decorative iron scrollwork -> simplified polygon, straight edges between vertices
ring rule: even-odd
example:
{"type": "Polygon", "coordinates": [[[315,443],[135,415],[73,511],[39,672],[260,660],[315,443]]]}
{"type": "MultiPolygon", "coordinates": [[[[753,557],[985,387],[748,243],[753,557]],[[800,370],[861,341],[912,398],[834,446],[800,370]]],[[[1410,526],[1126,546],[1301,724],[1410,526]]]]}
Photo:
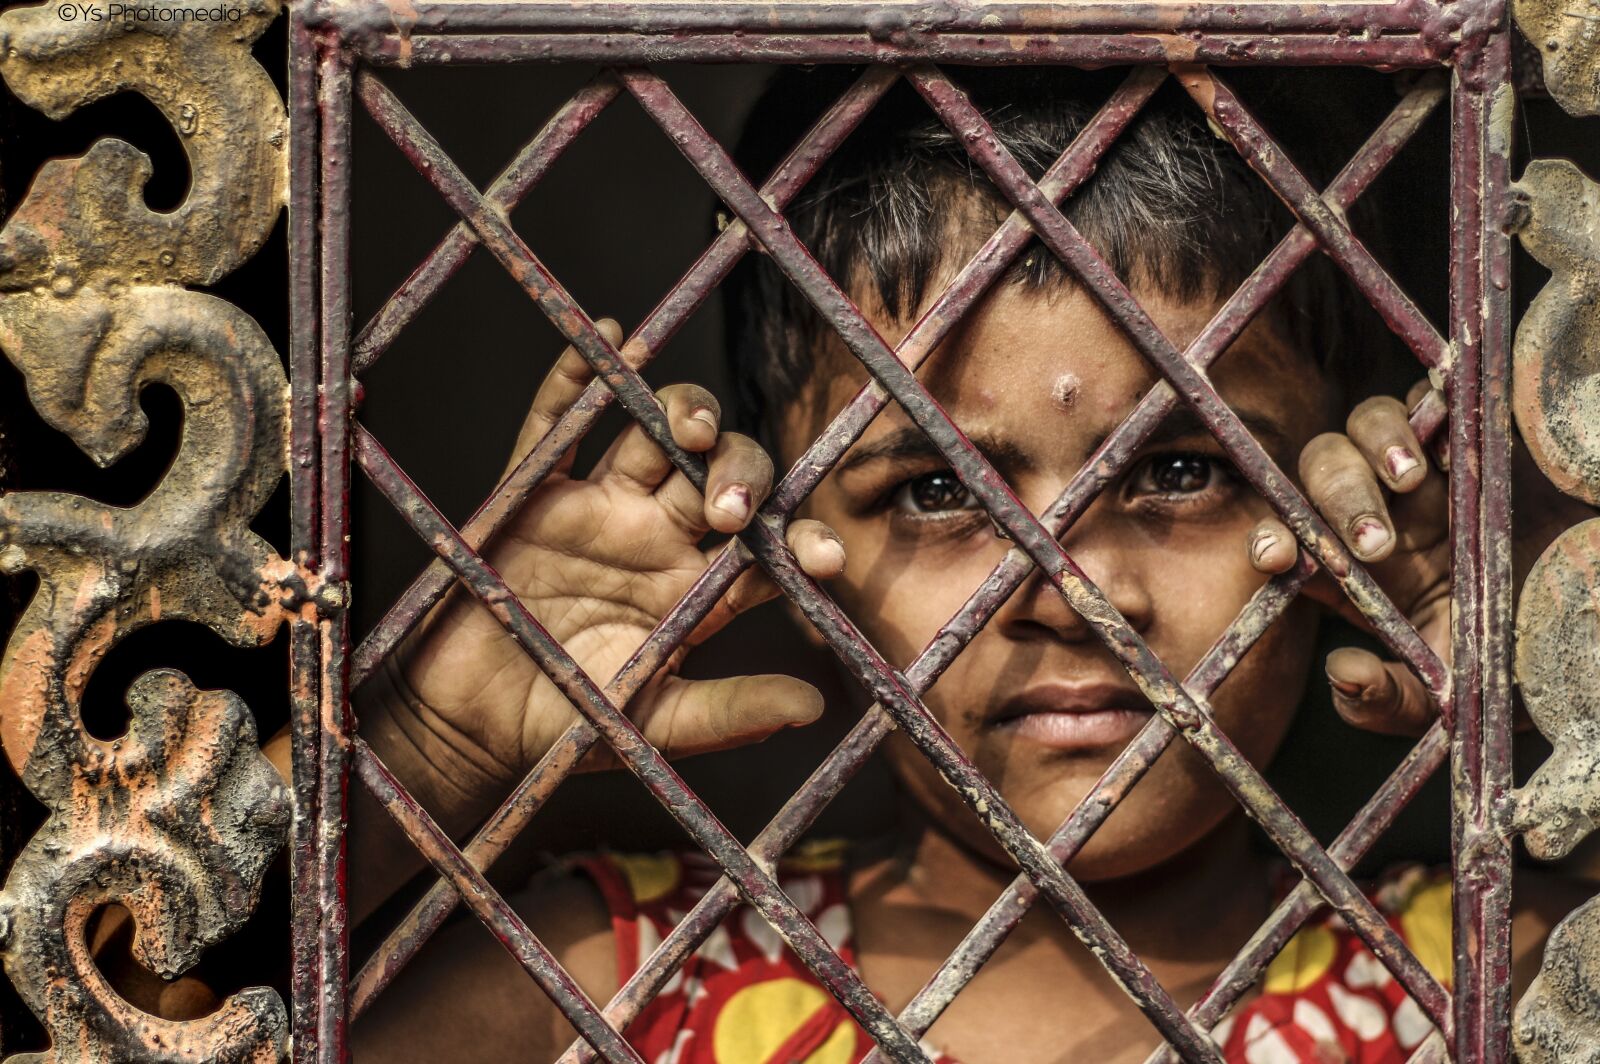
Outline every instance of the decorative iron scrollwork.
{"type": "Polygon", "coordinates": [[[1513,9],[1517,26],[1543,58],[1543,79],[1547,91],[1569,113],[1575,115],[1600,115],[1600,16],[1591,5],[1575,4],[1568,0],[1514,0],[1513,9]]]}
{"type": "Polygon", "coordinates": [[[1528,165],[1516,189],[1521,218],[1519,236],[1525,249],[1553,274],[1529,307],[1517,329],[1513,367],[1513,403],[1519,429],[1539,467],[1558,489],[1593,504],[1600,504],[1600,308],[1594,297],[1600,290],[1600,187],[1566,160],[1535,160],[1528,165]]]}
{"type": "Polygon", "coordinates": [[[135,447],[147,427],[136,397],[147,383],[167,384],[183,402],[184,421],[179,452],[161,482],[138,505],[119,509],[76,496],[39,492],[0,496],[0,569],[37,572],[39,585],[0,659],[0,745],[50,817],[18,858],[0,895],[0,955],[15,986],[49,1033],[53,1048],[26,1061],[276,1061],[284,1052],[287,1024],[283,1003],[270,988],[245,989],[205,1019],[175,1023],[140,1012],[108,985],[89,955],[84,926],[100,905],[119,902],[136,917],[135,958],[168,978],[191,968],[203,950],[238,929],[254,908],[265,867],[282,846],[290,815],[287,791],[259,750],[252,715],[235,693],[203,690],[172,669],[146,671],[127,692],[131,721],[124,737],[102,742],[85,732],[78,710],[89,676],[114,645],[139,628],[170,618],[202,623],[236,646],[270,641],[295,601],[282,590],[305,581],[248,527],[285,472],[287,384],[278,354],[254,320],[225,301],[183,286],[210,284],[250,257],[267,238],[283,202],[286,179],[286,108],[248,48],[278,12],[278,0],[253,0],[233,20],[63,21],[53,3],[0,15],[0,74],[23,101],[55,117],[118,91],[139,91],[173,122],[193,174],[187,200],[171,213],[151,212],[141,196],[150,160],[127,142],[101,139],[81,158],[48,162],[0,235],[0,348],[20,369],[39,414],[102,465],[135,447]]]}
{"type": "MultiPolygon", "coordinates": [[[[1513,357],[1513,407],[1520,432],[1541,470],[1563,493],[1600,504],[1600,233],[1600,187],[1568,161],[1534,160],[1517,184],[1519,238],[1528,252],[1553,273],[1518,326],[1513,357]]],[[[1590,520],[1565,531],[1540,558],[1523,586],[1517,616],[1515,673],[1530,717],[1555,748],[1551,756],[1513,797],[1508,827],[1522,834],[1531,854],[1548,860],[1566,856],[1600,824],[1600,546],[1600,520],[1590,520]]],[[[1600,1060],[1596,1050],[1600,1009],[1600,898],[1581,905],[1558,926],[1547,942],[1540,972],[1515,1011],[1514,1048],[1522,1064],[1565,1064],[1600,1060]]],[[[1570,12],[1570,5],[1523,0],[1516,7],[1517,22],[1545,55],[1545,78],[1551,94],[1573,114],[1600,114],[1600,25],[1570,12]]]]}

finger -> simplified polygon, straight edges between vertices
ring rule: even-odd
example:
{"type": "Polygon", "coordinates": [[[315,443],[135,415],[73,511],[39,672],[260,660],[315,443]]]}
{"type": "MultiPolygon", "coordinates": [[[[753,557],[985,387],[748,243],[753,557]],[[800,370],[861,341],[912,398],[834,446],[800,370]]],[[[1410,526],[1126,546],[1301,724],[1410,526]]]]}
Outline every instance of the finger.
{"type": "Polygon", "coordinates": [[[765,571],[753,566],[741,574],[717,603],[707,614],[685,642],[692,646],[698,646],[724,628],[739,615],[778,596],[779,588],[765,571]]]}
{"type": "Polygon", "coordinates": [[[1300,474],[1310,499],[1360,560],[1369,562],[1383,559],[1393,551],[1395,539],[1390,517],[1372,467],[1348,437],[1335,433],[1325,433],[1313,439],[1300,454],[1300,474]]]}
{"type": "MultiPolygon", "coordinates": [[[[1412,386],[1408,391],[1405,404],[1409,412],[1417,412],[1426,400],[1442,404],[1444,400],[1442,394],[1437,394],[1431,382],[1425,378],[1412,386]]],[[[1437,431],[1431,442],[1430,448],[1441,471],[1448,472],[1450,467],[1449,454],[1449,431],[1437,431]]]]}
{"type": "MultiPolygon", "coordinates": [[[[844,545],[836,533],[822,522],[808,519],[793,521],[787,530],[786,543],[804,572],[816,580],[834,579],[845,571],[846,560],[844,545]]],[[[752,568],[741,575],[691,635],[689,642],[695,646],[709,638],[740,614],[778,596],[779,588],[764,570],[752,568]]],[[[724,548],[708,553],[708,566],[713,563],[724,548]]]]}
{"type": "Polygon", "coordinates": [[[705,502],[705,519],[711,529],[731,534],[744,528],[771,488],[774,473],[770,457],[752,438],[738,433],[722,433],[710,455],[705,502]]]}
{"type": "Polygon", "coordinates": [[[814,579],[829,580],[842,575],[846,566],[846,552],[842,540],[830,527],[818,520],[802,519],[792,522],[787,531],[786,541],[803,570],[814,579]]]}
{"type": "Polygon", "coordinates": [[[782,729],[811,723],[823,714],[823,698],[816,688],[794,677],[778,675],[759,675],[695,681],[670,676],[637,716],[643,735],[668,757],[680,757],[730,748],[758,741],[782,729]]]}
{"type": "Polygon", "coordinates": [[[1347,436],[1362,454],[1381,480],[1390,490],[1401,493],[1409,492],[1421,485],[1428,473],[1424,452],[1408,421],[1407,408],[1398,400],[1388,396],[1379,396],[1362,401],[1347,418],[1347,436]]]}
{"type": "MultiPolygon", "coordinates": [[[[594,469],[590,480],[611,479],[639,491],[654,492],[671,474],[675,468],[667,455],[638,423],[633,423],[619,435],[594,469]]],[[[701,449],[713,445],[716,437],[715,422],[711,412],[717,410],[716,400],[704,389],[692,384],[675,384],[659,390],[657,397],[667,412],[674,440],[682,446],[685,437],[699,444],[709,435],[710,439],[701,449]],[[671,423],[673,409],[678,411],[678,424],[671,423]]]]}
{"type": "Polygon", "coordinates": [[[694,385],[682,384],[661,389],[658,395],[666,410],[673,438],[685,450],[698,453],[710,450],[716,442],[719,434],[721,413],[719,403],[708,390],[694,385]]]}
{"type": "Polygon", "coordinates": [[[1357,727],[1384,734],[1420,735],[1431,725],[1436,714],[1434,705],[1421,681],[1401,664],[1385,661],[1368,651],[1357,648],[1341,648],[1330,653],[1325,666],[1335,708],[1346,721],[1357,727]]]}
{"type": "Polygon", "coordinates": [[[1257,571],[1273,575],[1287,571],[1296,564],[1299,549],[1298,544],[1290,530],[1274,517],[1266,517],[1256,524],[1248,539],[1248,551],[1251,563],[1257,571]]]}
{"type": "MultiPolygon", "coordinates": [[[[560,355],[538,388],[517,439],[507,473],[518,464],[523,456],[533,449],[581,395],[592,378],[592,369],[575,346],[569,346],[560,355]]],[[[613,345],[622,343],[623,335],[620,324],[609,318],[596,321],[596,329],[613,345]]],[[[576,453],[576,447],[569,447],[557,468],[563,471],[571,465],[576,453]]]]}

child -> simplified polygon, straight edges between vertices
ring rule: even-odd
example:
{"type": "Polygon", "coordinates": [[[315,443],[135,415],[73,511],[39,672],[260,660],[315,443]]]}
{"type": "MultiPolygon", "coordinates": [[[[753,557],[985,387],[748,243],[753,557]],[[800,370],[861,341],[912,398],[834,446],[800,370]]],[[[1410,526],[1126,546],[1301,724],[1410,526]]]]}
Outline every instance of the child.
{"type": "MultiPolygon", "coordinates": [[[[585,479],[562,466],[491,546],[487,559],[592,678],[603,685],[707,566],[706,535],[744,529],[774,482],[868,377],[769,261],[753,254],[730,283],[733,361],[751,437],[727,431],[718,401],[694,384],[660,390],[675,440],[710,463],[703,496],[636,426],[626,430],[585,479]]],[[[1317,256],[1209,371],[1219,392],[1439,653],[1449,654],[1447,478],[1413,435],[1401,401],[1359,397],[1376,349],[1357,304],[1317,256]]],[[[917,374],[1033,512],[1041,513],[1158,379],[1119,329],[1039,246],[1025,252],[917,374]]],[[[1063,546],[1175,675],[1184,676],[1267,578],[1295,563],[1297,545],[1181,405],[1064,537],[1063,546]]],[[[929,709],[1039,839],[1053,832],[1153,712],[1124,670],[1050,585],[1030,577],[926,694],[929,709]]],[[[787,527],[788,545],[894,666],[906,668],[1010,547],[905,413],[893,404],[869,427],[787,527]]],[[[1181,1006],[1196,1001],[1276,903],[1283,868],[1252,845],[1239,810],[1201,757],[1179,740],[1067,868],[1181,1006]]],[[[1287,215],[1172,85],[1149,104],[1066,209],[1174,343],[1184,347],[1288,229],[1287,215]]],[[[799,237],[893,344],[1010,210],[911,91],[896,89],[787,213],[799,237]]],[[[473,597],[458,589],[420,627],[360,710],[362,733],[447,830],[464,836],[575,719],[572,708],[473,597]]],[[[911,813],[898,844],[880,855],[805,846],[781,878],[786,890],[894,1013],[901,1010],[1017,872],[1014,864],[902,733],[884,747],[911,813]]],[[[872,1043],[748,906],[733,912],[627,1033],[650,1064],[849,1063],[872,1043]]],[[[1142,1061],[1158,1042],[1151,1026],[1056,915],[1039,905],[927,1034],[928,1053],[940,1061],[1142,1061]]],[[[473,920],[443,928],[354,1030],[359,1060],[553,1060],[575,1036],[557,1010],[473,920]]],[[[1432,1030],[1422,1013],[1336,918],[1317,917],[1273,965],[1259,993],[1213,1032],[1228,1061],[1404,1061],[1432,1030]]],[[[718,875],[702,855],[587,857],[539,878],[513,902],[594,1001],[604,1004],[718,875]]],[[[688,682],[667,670],[633,699],[628,712],[669,757],[733,747],[815,719],[824,708],[814,688],[785,675],[688,682]]],[[[1257,766],[1272,760],[1312,674],[1320,603],[1341,608],[1331,583],[1291,605],[1209,701],[1220,726],[1257,766]]],[[[1037,176],[1065,147],[1114,85],[1104,74],[963,72],[1006,147],[1037,176]]],[[[1414,676],[1362,649],[1342,649],[1322,663],[1339,713],[1365,728],[1420,733],[1433,711],[1414,676]]],[[[839,84],[835,75],[784,73],[758,106],[741,156],[759,177],[839,84]]],[[[1448,883],[1414,872],[1375,895],[1441,982],[1450,976],[1448,883]]],[[[356,799],[350,841],[357,918],[418,864],[370,800],[356,799]]],[[[550,427],[590,379],[585,362],[568,350],[541,386],[516,448],[520,456],[550,427]]],[[[694,635],[698,642],[776,590],[753,569],[694,635]]],[[[1519,957],[1562,915],[1559,904],[1518,918],[1519,957]]]]}

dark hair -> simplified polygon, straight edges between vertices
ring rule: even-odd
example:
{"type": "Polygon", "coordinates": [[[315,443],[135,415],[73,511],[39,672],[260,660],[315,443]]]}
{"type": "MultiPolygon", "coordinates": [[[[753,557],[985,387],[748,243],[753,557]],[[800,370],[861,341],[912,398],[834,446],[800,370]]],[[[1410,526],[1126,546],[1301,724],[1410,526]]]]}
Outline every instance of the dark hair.
{"type": "MultiPolygon", "coordinates": [[[[795,233],[828,272],[860,301],[875,302],[897,320],[917,311],[939,269],[975,251],[1011,209],[951,132],[908,84],[894,87],[785,212],[795,233]]],[[[1293,225],[1292,216],[1176,84],[1168,82],[1103,157],[1097,172],[1064,206],[1065,214],[1127,283],[1152,286],[1181,299],[1213,299],[1230,294],[1293,225]]],[[[796,395],[808,381],[830,328],[765,255],[753,253],[729,277],[726,305],[730,364],[744,427],[765,438],[774,402],[796,395]]],[[[1037,180],[1124,78],[1126,71],[967,69],[954,75],[992,124],[999,140],[1037,180]]],[[[1367,363],[1392,341],[1370,308],[1326,257],[1314,254],[1296,273],[1269,309],[1294,343],[1344,379],[1363,377],[1367,363]]],[[[786,69],[776,75],[752,111],[735,157],[751,179],[760,182],[859,72],[842,68],[786,69]]],[[[1359,136],[1331,136],[1339,115],[1323,71],[1320,93],[1289,85],[1281,72],[1264,72],[1269,78],[1248,101],[1319,188],[1359,144],[1359,136]]],[[[1052,287],[1068,279],[1059,261],[1036,241],[1015,260],[1007,282],[1052,287]]],[[[1358,227],[1370,246],[1378,233],[1369,216],[1358,227]]]]}

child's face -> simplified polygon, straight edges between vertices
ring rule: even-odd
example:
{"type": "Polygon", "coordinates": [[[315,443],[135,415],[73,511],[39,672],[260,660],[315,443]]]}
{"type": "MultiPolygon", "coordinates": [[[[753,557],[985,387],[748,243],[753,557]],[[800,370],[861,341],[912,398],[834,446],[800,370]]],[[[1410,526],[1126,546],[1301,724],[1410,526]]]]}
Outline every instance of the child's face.
{"type": "MultiPolygon", "coordinates": [[[[1129,676],[1050,585],[1033,576],[999,611],[925,698],[944,727],[1040,838],[1053,832],[1150,715],[1129,676]]],[[[1072,288],[1050,294],[1006,284],[919,371],[918,376],[1036,514],[1045,510],[1098,446],[1158,380],[1142,358],[1089,298],[1072,288]]],[[[1247,535],[1268,507],[1221,459],[1220,447],[1180,407],[1122,475],[1113,481],[1062,540],[1067,551],[1171,670],[1183,678],[1264,581],[1247,558],[1247,535]]],[[[902,410],[891,404],[813,495],[805,512],[836,529],[846,544],[849,567],[831,591],[892,664],[904,670],[1002,558],[1008,547],[902,410]]],[[[1148,870],[1201,838],[1235,807],[1204,761],[1179,739],[1072,863],[1076,876],[1101,879],[1148,870]]],[[[1286,347],[1270,326],[1258,322],[1211,369],[1212,382],[1282,469],[1293,471],[1301,449],[1314,435],[1338,425],[1333,392],[1311,359],[1286,347]]],[[[1260,765],[1276,752],[1305,684],[1316,620],[1309,603],[1297,603],[1274,625],[1215,695],[1211,704],[1225,732],[1260,765]]],[[[903,786],[931,818],[996,857],[999,848],[932,767],[897,732],[887,750],[903,786]]],[[[836,351],[802,400],[786,412],[779,431],[784,463],[791,463],[866,378],[856,363],[840,373],[836,351]]],[[[1201,329],[1216,307],[1181,304],[1151,292],[1136,292],[1163,332],[1182,348],[1201,329]]],[[[873,320],[892,343],[908,326],[873,320]]]]}

